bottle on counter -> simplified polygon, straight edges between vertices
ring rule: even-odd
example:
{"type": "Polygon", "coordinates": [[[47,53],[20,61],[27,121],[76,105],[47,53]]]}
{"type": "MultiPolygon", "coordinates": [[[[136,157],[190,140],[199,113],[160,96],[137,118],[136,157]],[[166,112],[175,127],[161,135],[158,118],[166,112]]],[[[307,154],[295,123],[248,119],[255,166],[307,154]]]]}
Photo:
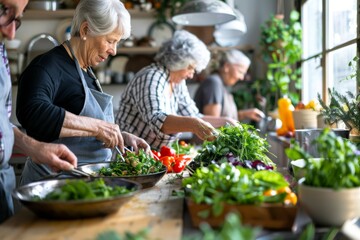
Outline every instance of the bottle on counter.
{"type": "Polygon", "coordinates": [[[278,100],[278,107],[279,117],[282,123],[282,124],[281,128],[277,129],[277,135],[280,136],[293,137],[295,134],[295,127],[293,117],[294,106],[292,104],[290,99],[286,96],[284,96],[278,100]]]}

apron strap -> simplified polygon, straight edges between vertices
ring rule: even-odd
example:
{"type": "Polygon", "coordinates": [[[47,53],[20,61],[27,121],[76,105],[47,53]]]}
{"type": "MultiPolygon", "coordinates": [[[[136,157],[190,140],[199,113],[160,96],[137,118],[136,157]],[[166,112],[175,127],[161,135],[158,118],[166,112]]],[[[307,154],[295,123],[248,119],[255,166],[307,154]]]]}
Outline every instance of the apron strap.
{"type": "MultiPolygon", "coordinates": [[[[82,80],[84,86],[85,86],[86,82],[82,71],[80,66],[74,53],[69,40],[66,40],[65,42],[69,49],[74,60],[79,74],[82,80]]],[[[100,92],[103,92],[102,88],[98,79],[95,75],[93,71],[89,66],[87,69],[92,79],[93,78],[95,81],[95,83],[97,87],[100,92]]]]}

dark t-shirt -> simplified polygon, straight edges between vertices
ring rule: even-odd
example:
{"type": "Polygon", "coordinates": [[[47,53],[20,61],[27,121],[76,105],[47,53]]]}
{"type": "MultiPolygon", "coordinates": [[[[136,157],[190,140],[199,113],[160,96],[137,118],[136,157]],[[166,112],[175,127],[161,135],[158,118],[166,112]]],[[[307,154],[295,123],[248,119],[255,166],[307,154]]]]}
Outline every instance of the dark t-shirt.
{"type": "MultiPolygon", "coordinates": [[[[85,99],[85,94],[78,71],[77,71],[75,63],[68,54],[63,46],[60,45],[34,59],[20,76],[18,90],[16,111],[17,117],[21,125],[25,128],[28,135],[38,140],[43,141],[50,142],[58,139],[63,123],[65,115],[65,110],[78,115],[81,111],[83,107],[85,99]]],[[[84,76],[89,87],[93,89],[97,89],[94,80],[87,73],[83,71],[84,76]]]]}
{"type": "Polygon", "coordinates": [[[223,88],[223,83],[221,79],[218,74],[213,74],[201,82],[195,94],[194,99],[196,105],[201,113],[203,113],[203,109],[205,105],[212,104],[223,104],[224,92],[223,88]]]}

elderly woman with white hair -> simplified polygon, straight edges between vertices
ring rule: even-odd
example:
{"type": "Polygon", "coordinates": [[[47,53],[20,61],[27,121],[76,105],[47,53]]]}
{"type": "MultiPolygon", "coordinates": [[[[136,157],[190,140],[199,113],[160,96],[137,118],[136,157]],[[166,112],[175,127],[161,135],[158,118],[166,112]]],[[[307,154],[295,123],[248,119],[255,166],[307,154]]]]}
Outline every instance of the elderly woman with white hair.
{"type": "Polygon", "coordinates": [[[158,149],[162,146],[171,144],[177,138],[181,132],[192,132],[201,139],[214,140],[214,127],[218,127],[227,123],[236,124],[232,119],[206,116],[200,114],[188,91],[185,79],[192,79],[195,71],[200,71],[206,67],[210,59],[210,53],[204,43],[192,34],[184,30],[179,30],[174,33],[173,38],[163,43],[155,58],[155,63],[145,67],[139,71],[127,86],[121,97],[119,110],[116,119],[116,121],[122,129],[145,139],[153,149],[158,149]]]}
{"type": "Polygon", "coordinates": [[[239,120],[249,119],[259,121],[265,116],[263,112],[256,108],[238,110],[232,95],[228,90],[228,87],[235,85],[238,81],[243,80],[251,62],[249,58],[239,50],[233,49],[224,52],[221,58],[218,71],[212,74],[202,81],[195,94],[194,100],[201,113],[213,116],[224,116],[239,120]]]}
{"type": "MultiPolygon", "coordinates": [[[[17,110],[17,118],[28,134],[37,140],[48,142],[63,143],[77,156],[79,165],[110,160],[112,153],[111,149],[117,146],[123,151],[124,145],[133,146],[135,150],[142,148],[150,153],[150,147],[144,140],[126,132],[121,132],[118,125],[114,123],[114,116],[111,96],[103,92],[99,82],[91,68],[103,62],[111,55],[116,55],[117,45],[120,40],[129,37],[131,28],[129,14],[120,0],[81,0],[77,5],[71,28],[71,39],[34,59],[20,76],[18,89],[17,110]]],[[[52,172],[44,165],[39,165],[28,159],[21,178],[21,185],[38,180],[52,172]]]]}

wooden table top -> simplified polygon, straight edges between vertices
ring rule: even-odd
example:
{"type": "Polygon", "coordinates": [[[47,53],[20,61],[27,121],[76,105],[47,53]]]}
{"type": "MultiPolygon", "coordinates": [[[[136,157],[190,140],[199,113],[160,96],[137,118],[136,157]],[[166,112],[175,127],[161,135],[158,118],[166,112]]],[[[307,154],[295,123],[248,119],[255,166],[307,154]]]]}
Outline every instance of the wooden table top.
{"type": "Polygon", "coordinates": [[[143,190],[124,205],[116,213],[103,217],[74,220],[51,220],[39,218],[26,208],[22,209],[7,221],[0,225],[0,233],[1,239],[11,240],[30,239],[34,239],[38,240],[45,239],[95,239],[99,234],[110,230],[122,234],[126,231],[136,233],[143,229],[149,227],[149,239],[166,239],[177,240],[181,239],[183,223],[183,198],[172,196],[172,192],[181,188],[181,179],[176,178],[175,174],[166,174],[154,187],[143,190]]]}

